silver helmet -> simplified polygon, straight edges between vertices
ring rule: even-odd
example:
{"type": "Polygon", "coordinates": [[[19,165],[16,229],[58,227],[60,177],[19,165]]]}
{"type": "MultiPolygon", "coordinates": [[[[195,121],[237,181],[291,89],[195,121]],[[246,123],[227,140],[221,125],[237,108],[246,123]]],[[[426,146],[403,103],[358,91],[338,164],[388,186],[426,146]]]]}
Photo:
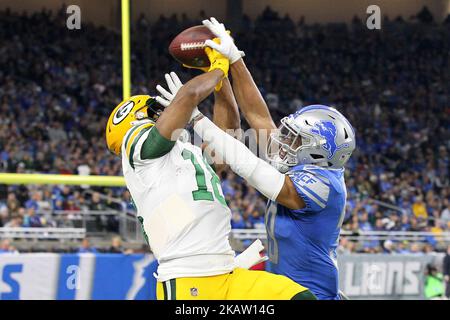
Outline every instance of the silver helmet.
{"type": "Polygon", "coordinates": [[[287,172],[289,168],[301,164],[312,164],[333,169],[339,169],[344,167],[356,146],[354,129],[346,118],[338,111],[334,108],[322,105],[310,105],[299,110],[293,114],[283,118],[280,126],[277,132],[271,134],[267,146],[267,158],[280,172],[287,172]]]}

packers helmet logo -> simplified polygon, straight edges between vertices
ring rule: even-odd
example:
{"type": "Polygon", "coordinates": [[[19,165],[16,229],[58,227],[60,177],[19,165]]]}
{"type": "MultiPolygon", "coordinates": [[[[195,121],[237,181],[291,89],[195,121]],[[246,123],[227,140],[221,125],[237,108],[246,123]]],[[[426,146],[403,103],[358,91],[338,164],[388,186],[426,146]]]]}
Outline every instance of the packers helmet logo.
{"type": "Polygon", "coordinates": [[[113,124],[116,125],[123,121],[133,108],[134,106],[134,102],[132,101],[130,101],[126,103],[119,108],[118,109],[114,115],[112,121],[113,124]]]}

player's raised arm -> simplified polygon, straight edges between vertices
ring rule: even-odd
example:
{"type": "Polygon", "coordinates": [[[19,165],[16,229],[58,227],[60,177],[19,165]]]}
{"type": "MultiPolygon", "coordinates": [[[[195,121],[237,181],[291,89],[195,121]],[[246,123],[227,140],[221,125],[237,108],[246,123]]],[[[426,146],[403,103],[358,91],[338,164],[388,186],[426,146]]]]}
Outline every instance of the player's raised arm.
{"type": "MultiPolygon", "coordinates": [[[[240,117],[237,104],[228,78],[223,79],[223,85],[219,91],[214,91],[214,98],[215,100],[213,110],[213,121],[221,130],[226,131],[230,129],[236,130],[240,128],[240,117]]],[[[220,158],[220,161],[215,161],[214,168],[216,172],[222,171],[226,166],[220,158]]],[[[208,152],[213,151],[213,148],[207,147],[205,151],[208,152]]],[[[209,155],[210,157],[214,158],[210,153],[209,155]]]]}
{"type": "MultiPolygon", "coordinates": [[[[171,102],[167,107],[159,118],[155,125],[160,135],[173,141],[178,140],[179,131],[177,135],[177,130],[184,128],[190,119],[193,112],[197,105],[208,96],[222,79],[226,76],[228,69],[228,60],[223,59],[215,66],[212,65],[210,71],[206,73],[193,78],[180,88],[171,102]]],[[[156,99],[161,103],[160,97],[156,99]]]]}
{"type": "MultiPolygon", "coordinates": [[[[240,128],[240,121],[238,108],[235,100],[229,80],[226,78],[222,80],[221,90],[214,90],[215,100],[213,118],[214,123],[222,130],[232,129],[234,130],[240,128]]],[[[157,100],[164,105],[170,105],[171,102],[176,94],[183,85],[175,73],[171,71],[171,75],[166,75],[166,81],[169,91],[159,85],[155,88],[161,93],[162,97],[157,97],[157,100]]],[[[209,147],[207,143],[204,143],[204,152],[206,152],[208,157],[214,161],[214,171],[219,172],[225,168],[226,164],[223,163],[223,159],[217,158],[221,161],[215,161],[215,157],[212,156],[213,148],[209,147]]],[[[200,113],[195,110],[191,118],[200,113]]]]}
{"type": "MultiPolygon", "coordinates": [[[[234,96],[232,90],[229,80],[226,78],[222,80],[223,84],[220,90],[215,90],[214,93],[215,100],[213,108],[213,122],[221,129],[225,131],[231,129],[235,130],[240,128],[240,119],[238,107],[234,96]]],[[[161,93],[162,97],[157,97],[157,100],[164,105],[168,106],[173,99],[176,93],[183,85],[175,73],[171,71],[170,75],[166,74],[166,81],[169,88],[170,92],[165,89],[161,86],[157,85],[157,90],[161,93]]]]}
{"type": "Polygon", "coordinates": [[[212,17],[211,20],[206,20],[202,23],[209,28],[216,36],[220,38],[220,45],[208,40],[205,45],[210,46],[229,58],[231,66],[230,69],[232,73],[233,81],[233,88],[235,96],[244,116],[252,128],[258,130],[264,130],[267,134],[267,139],[270,131],[276,129],[276,127],[271,117],[269,110],[250,73],[242,59],[243,53],[238,50],[231,37],[225,29],[225,27],[212,17]]]}
{"type": "Polygon", "coordinates": [[[237,103],[234,95],[232,89],[231,85],[227,77],[223,81],[222,88],[218,91],[214,92],[215,101],[213,109],[213,121],[219,128],[223,130],[232,129],[240,129],[240,117],[237,103]]]}
{"type": "MultiPolygon", "coordinates": [[[[225,77],[217,87],[214,93],[213,121],[219,128],[225,131],[229,129],[240,129],[240,117],[238,107],[229,80],[225,77]]],[[[157,98],[159,102],[165,105],[169,105],[178,91],[183,85],[176,74],[172,72],[170,75],[166,75],[166,80],[169,91],[158,85],[156,89],[161,93],[162,97],[157,98]]],[[[214,161],[214,168],[216,172],[222,171],[226,165],[224,164],[222,159],[217,160],[213,154],[213,150],[205,144],[203,146],[205,155],[214,161]]],[[[183,64],[185,67],[198,69],[208,73],[208,67],[196,67],[183,64]]],[[[212,49],[208,48],[206,50],[208,55],[210,55],[212,49]]],[[[218,41],[217,37],[214,41],[218,41]]]]}
{"type": "Polygon", "coordinates": [[[230,66],[233,79],[233,89],[240,107],[244,116],[252,128],[258,130],[266,130],[267,134],[272,130],[277,128],[271,116],[267,105],[256,85],[250,72],[247,68],[242,58],[240,59],[230,66]]]}

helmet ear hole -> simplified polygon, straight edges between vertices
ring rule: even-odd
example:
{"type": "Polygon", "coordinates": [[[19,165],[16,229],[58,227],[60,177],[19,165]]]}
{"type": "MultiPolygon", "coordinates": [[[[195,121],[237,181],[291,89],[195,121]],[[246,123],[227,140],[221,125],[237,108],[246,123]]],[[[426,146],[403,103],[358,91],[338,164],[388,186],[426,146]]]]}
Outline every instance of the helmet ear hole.
{"type": "Polygon", "coordinates": [[[325,157],[323,155],[317,154],[311,154],[311,157],[316,160],[318,159],[322,159],[325,157]]]}
{"type": "Polygon", "coordinates": [[[349,137],[347,131],[345,127],[344,127],[343,131],[344,129],[344,139],[347,139],[349,137]]]}

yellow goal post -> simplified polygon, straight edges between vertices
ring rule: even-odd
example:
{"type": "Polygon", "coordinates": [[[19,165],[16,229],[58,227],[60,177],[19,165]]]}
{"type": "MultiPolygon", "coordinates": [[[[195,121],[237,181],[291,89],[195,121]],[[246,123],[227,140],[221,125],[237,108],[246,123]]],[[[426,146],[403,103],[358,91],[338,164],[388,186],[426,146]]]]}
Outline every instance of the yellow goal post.
{"type": "Polygon", "coordinates": [[[121,176],[111,176],[89,175],[76,175],[54,174],[29,174],[7,173],[0,173],[0,184],[16,185],[21,184],[34,184],[38,185],[47,184],[81,185],[83,185],[113,187],[121,187],[125,186],[125,179],[121,176]]]}

